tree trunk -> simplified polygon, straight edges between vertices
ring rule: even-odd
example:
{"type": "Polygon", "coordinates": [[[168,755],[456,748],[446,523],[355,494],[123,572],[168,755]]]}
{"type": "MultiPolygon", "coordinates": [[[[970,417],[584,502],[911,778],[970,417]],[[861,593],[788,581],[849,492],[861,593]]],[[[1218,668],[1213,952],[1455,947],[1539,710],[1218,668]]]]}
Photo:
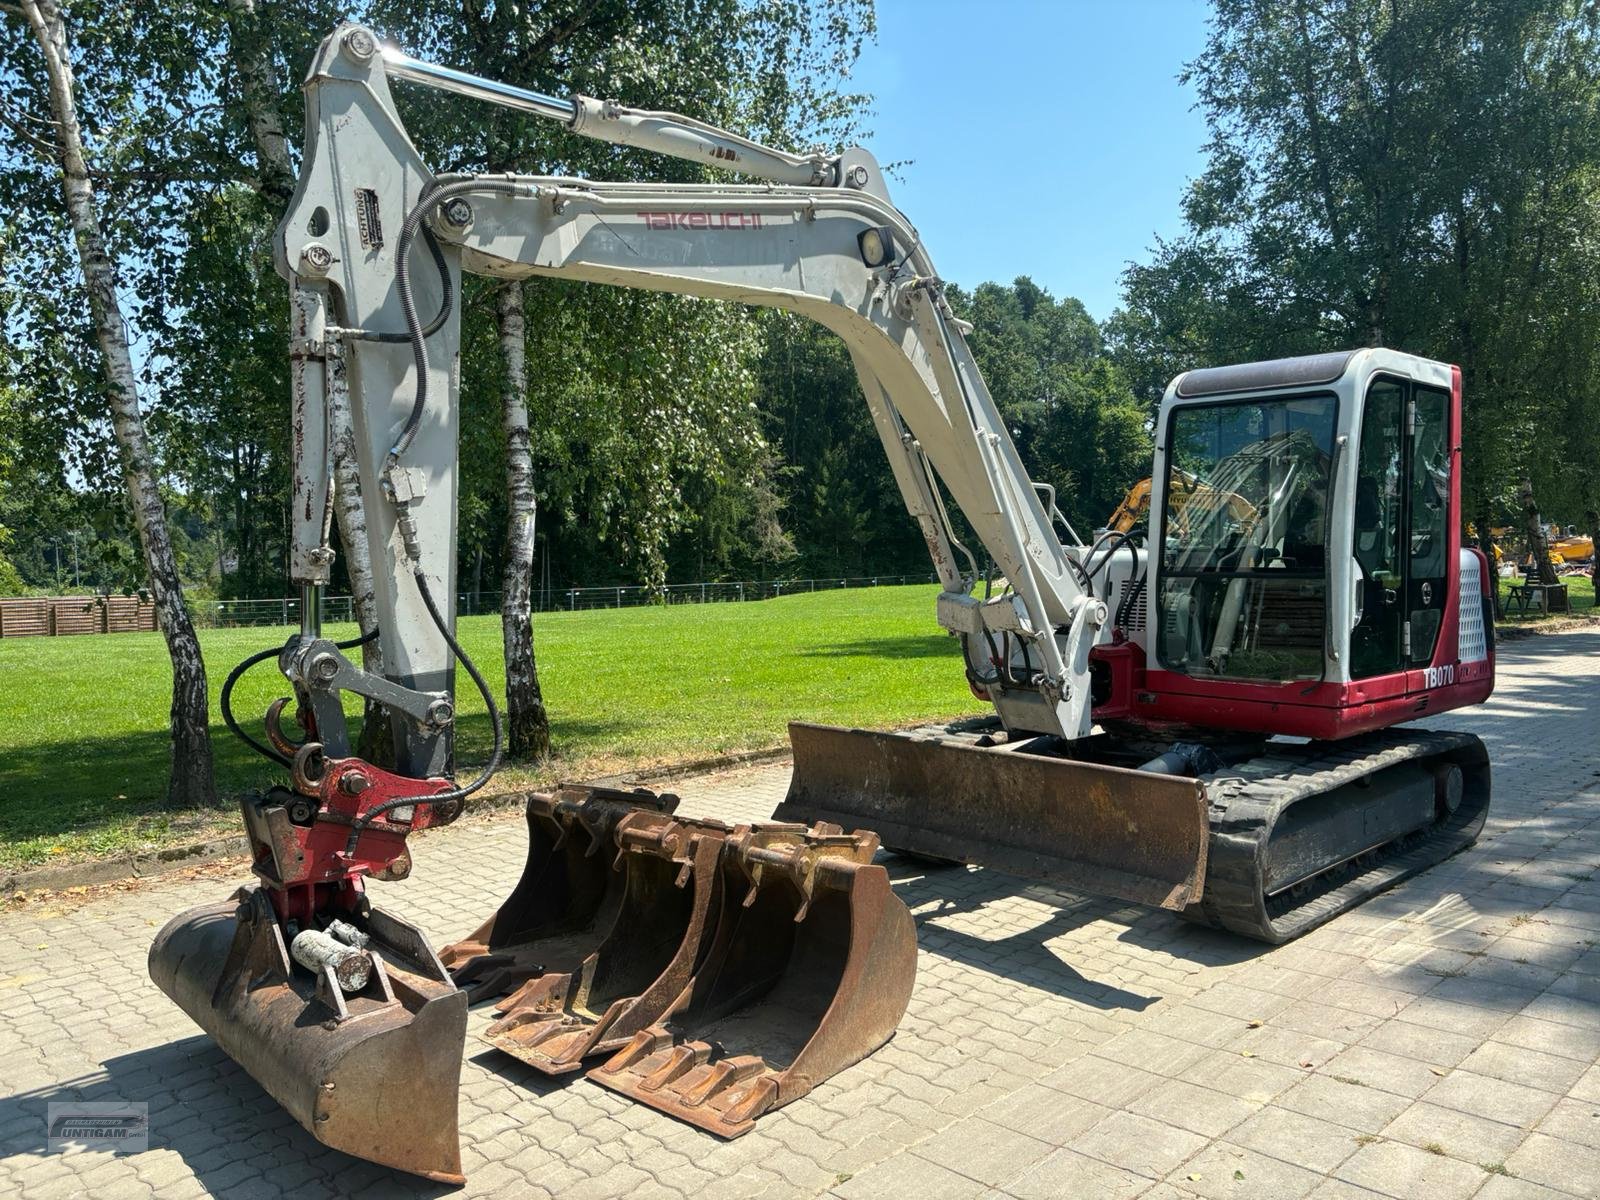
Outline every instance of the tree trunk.
{"type": "Polygon", "coordinates": [[[233,57],[253,141],[257,149],[259,178],[255,181],[256,190],[271,202],[274,212],[281,214],[286,208],[295,190],[295,175],[290,162],[283,118],[278,103],[279,91],[274,67],[258,17],[255,0],[228,0],[230,37],[233,49],[233,57]]]}
{"type": "Polygon", "coordinates": [[[187,806],[211,803],[215,798],[206,672],[196,634],[184,599],[139,404],[136,378],[115,286],[115,272],[101,230],[96,196],[89,176],[75,104],[73,73],[66,29],[55,0],[22,0],[21,8],[40,47],[46,69],[66,206],[74,234],[97,339],[104,361],[107,400],[133,518],[145,560],[158,622],[166,642],[174,676],[170,715],[171,747],[168,802],[187,806]]]}
{"type": "MultiPolygon", "coordinates": [[[[295,182],[280,104],[281,90],[255,0],[228,0],[230,34],[240,87],[258,160],[257,189],[280,218],[293,196],[295,182]]],[[[372,631],[377,623],[371,547],[365,520],[345,366],[341,358],[330,361],[327,402],[334,482],[334,507],[351,595],[354,619],[364,634],[372,631]]],[[[392,761],[392,744],[386,710],[370,700],[366,703],[359,754],[383,766],[392,761]]],[[[377,638],[362,645],[363,669],[378,676],[383,672],[382,654],[377,638]]]]}
{"type": "Polygon", "coordinates": [[[538,679],[531,624],[531,591],[536,505],[526,400],[527,386],[525,321],[522,283],[514,281],[501,288],[496,297],[497,328],[503,364],[503,422],[506,438],[508,503],[507,536],[502,605],[502,626],[506,679],[506,721],[509,755],[538,761],[549,754],[549,722],[538,679]]]}
{"type": "Polygon", "coordinates": [[[1530,478],[1524,476],[1519,489],[1519,501],[1524,521],[1524,530],[1529,552],[1532,556],[1535,572],[1540,583],[1555,584],[1559,581],[1550,557],[1547,541],[1539,515],[1530,478]]]}

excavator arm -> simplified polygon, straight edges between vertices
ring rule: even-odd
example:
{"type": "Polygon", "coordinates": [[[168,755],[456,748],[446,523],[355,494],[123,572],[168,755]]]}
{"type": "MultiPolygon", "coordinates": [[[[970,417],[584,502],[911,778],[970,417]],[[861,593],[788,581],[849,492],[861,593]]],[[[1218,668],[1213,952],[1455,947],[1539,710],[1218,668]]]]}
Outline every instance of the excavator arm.
{"type": "MultiPolygon", "coordinates": [[[[299,189],[280,228],[278,250],[304,330],[294,357],[297,450],[293,574],[303,586],[320,586],[329,578],[325,514],[330,474],[322,447],[335,359],[348,379],[368,527],[376,532],[378,636],[390,680],[420,692],[449,694],[453,656],[413,582],[422,578],[449,626],[453,588],[459,281],[462,272],[507,278],[558,277],[790,309],[829,327],[846,343],[899,488],[926,541],[942,586],[937,619],[964,639],[969,673],[1011,727],[1076,739],[1089,731],[1088,649],[1107,614],[1085,583],[1085,546],[1064,546],[1054,529],[1053,506],[1029,480],[915,228],[890,204],[878,166],[863,149],[834,156],[786,154],[673,114],[633,112],[611,103],[542,96],[410,59],[354,26],[326,41],[308,80],[307,142],[299,189]],[[531,176],[433,176],[424,168],[396,112],[388,83],[396,78],[445,88],[559,120],[577,132],[768,178],[767,184],[636,184],[531,176]],[[978,564],[951,528],[940,487],[960,509],[1009,586],[985,601],[973,596],[978,564]]],[[[448,756],[448,723],[425,726],[401,712],[394,735],[405,774],[432,774],[448,756]]]]}

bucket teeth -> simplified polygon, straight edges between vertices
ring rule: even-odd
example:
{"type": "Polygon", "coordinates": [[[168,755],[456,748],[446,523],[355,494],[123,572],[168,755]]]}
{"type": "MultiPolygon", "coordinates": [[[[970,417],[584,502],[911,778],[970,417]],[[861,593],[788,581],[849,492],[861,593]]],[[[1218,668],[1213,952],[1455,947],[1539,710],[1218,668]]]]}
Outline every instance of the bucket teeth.
{"type": "Polygon", "coordinates": [[[528,798],[529,862],[513,896],[475,934],[443,952],[458,981],[508,991],[484,1037],[490,1044],[550,1075],[580,1070],[588,1058],[611,1055],[591,1079],[727,1137],[745,1132],[760,1114],[788,1102],[875,1049],[891,1035],[907,1003],[915,970],[915,934],[908,911],[890,890],[885,869],[872,863],[878,838],[828,825],[769,823],[734,827],[676,816],[645,793],[599,793],[572,787],[528,798]]]}
{"type": "Polygon", "coordinates": [[[874,834],[844,834],[837,826],[741,825],[724,838],[717,868],[718,916],[692,978],[672,1011],[591,1072],[589,1079],[726,1138],[746,1133],[760,1115],[806,1094],[818,1083],[870,1054],[891,1037],[909,1000],[916,964],[915,931],[908,910],[892,892],[884,868],[871,862],[878,843],[874,834]]]}

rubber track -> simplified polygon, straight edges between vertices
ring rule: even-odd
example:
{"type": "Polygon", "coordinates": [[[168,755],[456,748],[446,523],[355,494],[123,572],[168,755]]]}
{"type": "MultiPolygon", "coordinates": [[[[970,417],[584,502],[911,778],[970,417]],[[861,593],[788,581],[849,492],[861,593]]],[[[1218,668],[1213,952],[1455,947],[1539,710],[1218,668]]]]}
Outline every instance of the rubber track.
{"type": "Polygon", "coordinates": [[[1470,734],[1396,728],[1347,741],[1271,747],[1272,752],[1204,778],[1211,807],[1211,832],[1207,873],[1201,902],[1183,911],[1185,918],[1274,944],[1286,942],[1472,844],[1487,818],[1490,793],[1488,755],[1480,739],[1470,734]],[[1278,820],[1292,804],[1401,764],[1419,761],[1451,761],[1462,767],[1465,789],[1456,811],[1434,826],[1401,837],[1346,864],[1336,866],[1286,894],[1268,899],[1262,892],[1268,840],[1278,820]]]}

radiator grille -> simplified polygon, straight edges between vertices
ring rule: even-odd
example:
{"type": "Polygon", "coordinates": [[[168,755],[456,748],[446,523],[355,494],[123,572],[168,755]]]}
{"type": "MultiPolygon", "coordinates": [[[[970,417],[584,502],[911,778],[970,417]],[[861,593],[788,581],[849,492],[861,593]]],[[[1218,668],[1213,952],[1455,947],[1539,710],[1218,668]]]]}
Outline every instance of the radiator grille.
{"type": "Polygon", "coordinates": [[[1458,653],[1461,663],[1474,663],[1486,660],[1488,651],[1485,633],[1482,595],[1481,564],[1476,554],[1462,549],[1460,556],[1458,598],[1458,653]]]}

